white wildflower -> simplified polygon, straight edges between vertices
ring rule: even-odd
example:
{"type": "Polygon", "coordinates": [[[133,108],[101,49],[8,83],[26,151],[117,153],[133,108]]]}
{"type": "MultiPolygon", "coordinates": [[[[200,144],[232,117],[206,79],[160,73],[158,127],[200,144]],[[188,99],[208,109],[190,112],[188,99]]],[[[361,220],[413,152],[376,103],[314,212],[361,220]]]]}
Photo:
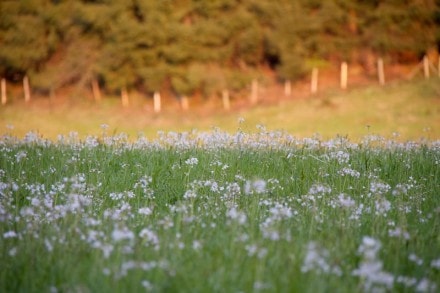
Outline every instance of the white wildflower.
{"type": "Polygon", "coordinates": [[[233,207],[227,211],[226,216],[230,219],[235,221],[239,224],[242,225],[246,223],[247,219],[247,218],[245,213],[238,210],[234,207],[233,207]]]}
{"type": "Polygon", "coordinates": [[[256,281],[255,283],[254,281],[253,287],[254,291],[267,290],[271,288],[270,284],[258,281],[256,281]]]}
{"type": "Polygon", "coordinates": [[[381,195],[386,194],[391,188],[391,186],[386,183],[385,183],[378,181],[374,181],[370,183],[370,191],[372,194],[376,194],[381,195]]]}
{"type": "Polygon", "coordinates": [[[159,243],[159,238],[155,232],[150,229],[146,228],[143,228],[139,233],[139,237],[143,238],[146,242],[147,244],[151,244],[157,247],[158,247],[159,243]]]}
{"type": "Polygon", "coordinates": [[[344,167],[344,168],[338,171],[337,173],[342,176],[348,176],[356,178],[359,178],[360,176],[360,172],[356,170],[346,167],[344,167]]]}
{"type": "Polygon", "coordinates": [[[412,287],[416,285],[418,280],[417,279],[413,277],[401,276],[397,276],[395,280],[396,282],[397,283],[402,284],[406,287],[412,287]]]}
{"type": "Polygon", "coordinates": [[[117,201],[122,199],[124,195],[123,193],[110,193],[109,196],[112,200],[117,201]]]}
{"type": "Polygon", "coordinates": [[[408,256],[408,258],[409,260],[415,263],[420,266],[421,265],[423,264],[423,260],[419,258],[416,254],[412,253],[408,256]]]}
{"type": "Polygon", "coordinates": [[[390,212],[391,207],[391,203],[387,200],[383,198],[376,200],[375,205],[376,211],[376,215],[386,215],[389,210],[390,212]]]}
{"type": "Polygon", "coordinates": [[[416,292],[436,292],[437,287],[435,283],[433,282],[432,282],[426,278],[424,278],[420,280],[416,287],[416,292]]]}
{"type": "Polygon", "coordinates": [[[384,285],[386,289],[391,289],[394,283],[394,276],[387,272],[383,271],[383,266],[382,262],[378,258],[378,253],[381,247],[381,243],[377,240],[371,237],[363,236],[362,243],[359,248],[358,252],[363,258],[358,268],[353,271],[352,274],[359,277],[364,279],[364,290],[369,292],[372,291],[379,291],[384,285]]]}
{"type": "Polygon", "coordinates": [[[112,235],[112,239],[116,242],[127,240],[134,240],[135,236],[133,232],[128,229],[127,227],[122,227],[124,228],[117,228],[113,230],[112,235]]]}
{"type": "Polygon", "coordinates": [[[142,207],[144,208],[139,208],[138,212],[140,215],[144,215],[147,216],[152,214],[153,210],[151,208],[147,207],[142,207]]]}
{"type": "Polygon", "coordinates": [[[344,164],[348,163],[350,158],[350,154],[346,152],[339,150],[340,151],[332,152],[329,155],[329,156],[332,160],[333,159],[337,160],[339,164],[344,164]]]}
{"type": "Polygon", "coordinates": [[[3,238],[6,239],[10,238],[14,238],[18,237],[18,234],[14,231],[10,230],[12,231],[5,232],[3,235],[3,238]]]}
{"type": "Polygon", "coordinates": [[[198,159],[194,157],[193,157],[191,158],[190,158],[186,160],[185,159],[185,164],[189,165],[190,166],[194,166],[198,164],[198,159]]]}
{"type": "Polygon", "coordinates": [[[87,136],[84,145],[85,143],[85,147],[90,148],[94,148],[98,146],[99,146],[99,142],[97,137],[93,136],[89,136],[91,135],[87,136]]]}
{"type": "Polygon", "coordinates": [[[143,280],[141,283],[142,286],[147,290],[153,290],[153,285],[147,280],[143,280]]]}
{"type": "Polygon", "coordinates": [[[202,244],[201,242],[197,240],[193,240],[192,246],[193,250],[197,250],[196,251],[201,249],[202,248],[202,244]]]}
{"type": "Polygon", "coordinates": [[[393,196],[404,195],[406,195],[408,193],[408,189],[411,188],[408,184],[397,184],[393,190],[392,193],[393,196]]]}
{"type": "Polygon", "coordinates": [[[244,192],[248,195],[253,193],[260,194],[265,193],[266,191],[266,185],[267,185],[266,181],[259,179],[252,181],[247,181],[244,188],[244,192]]]}
{"type": "Polygon", "coordinates": [[[190,199],[195,198],[197,197],[197,193],[193,190],[189,189],[191,190],[187,190],[184,195],[183,198],[186,199],[190,199]]]}
{"type": "Polygon", "coordinates": [[[381,246],[381,245],[380,241],[368,236],[364,236],[362,240],[362,244],[360,245],[358,249],[358,253],[368,259],[375,259],[379,250],[380,250],[381,246]]]}
{"type": "Polygon", "coordinates": [[[13,257],[17,254],[17,250],[18,251],[16,247],[11,248],[8,252],[8,255],[12,257],[13,257]]]}
{"type": "Polygon", "coordinates": [[[339,194],[338,199],[338,203],[340,207],[349,208],[353,207],[357,204],[356,203],[350,196],[346,196],[343,194],[339,194]]]}
{"type": "Polygon", "coordinates": [[[253,245],[246,245],[245,248],[246,251],[248,256],[251,257],[255,256],[260,259],[264,258],[267,254],[268,252],[267,248],[260,248],[255,244],[251,244],[253,245]]]}
{"type": "Polygon", "coordinates": [[[433,268],[440,269],[440,258],[436,259],[435,259],[431,261],[431,267],[433,268]]]}
{"type": "Polygon", "coordinates": [[[389,231],[388,229],[388,235],[391,237],[396,237],[406,239],[404,240],[409,240],[410,238],[410,237],[409,233],[403,230],[399,227],[396,227],[394,230],[390,229],[389,231]]]}
{"type": "Polygon", "coordinates": [[[46,248],[48,252],[52,252],[53,250],[53,246],[51,242],[47,239],[44,240],[44,241],[46,248]]]}
{"type": "Polygon", "coordinates": [[[308,243],[306,255],[303,264],[300,271],[304,273],[308,272],[313,271],[319,274],[322,273],[330,273],[340,271],[338,268],[335,269],[331,267],[327,260],[329,256],[329,252],[326,249],[319,247],[317,243],[312,241],[308,243]]]}
{"type": "Polygon", "coordinates": [[[257,252],[258,250],[258,246],[254,244],[250,245],[246,245],[245,248],[245,249],[247,252],[249,257],[250,257],[254,256],[257,252]]]}
{"type": "Polygon", "coordinates": [[[308,194],[311,195],[323,195],[331,193],[332,189],[328,186],[319,184],[313,184],[310,188],[308,194]]]}
{"type": "Polygon", "coordinates": [[[114,248],[112,245],[108,244],[107,245],[103,244],[105,245],[100,245],[99,247],[103,253],[104,257],[104,258],[108,259],[111,254],[114,248]]]}
{"type": "Polygon", "coordinates": [[[25,151],[21,151],[19,152],[15,155],[16,161],[16,162],[20,162],[27,157],[27,153],[25,151]]]}

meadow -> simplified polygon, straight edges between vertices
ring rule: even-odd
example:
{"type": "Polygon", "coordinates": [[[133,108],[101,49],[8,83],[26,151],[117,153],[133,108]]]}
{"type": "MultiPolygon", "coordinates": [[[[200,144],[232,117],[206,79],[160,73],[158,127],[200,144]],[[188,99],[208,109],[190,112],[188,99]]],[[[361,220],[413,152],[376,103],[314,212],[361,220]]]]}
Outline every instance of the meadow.
{"type": "Polygon", "coordinates": [[[253,134],[241,130],[229,134],[218,129],[208,132],[161,132],[155,140],[142,137],[131,141],[125,134],[109,135],[108,126],[103,125],[101,134],[80,139],[79,134],[60,135],[54,140],[46,140],[33,131],[21,138],[5,133],[0,141],[0,292],[368,292],[439,292],[440,282],[440,140],[413,140],[404,142],[376,135],[367,135],[355,142],[341,136],[325,139],[318,136],[299,139],[283,131],[269,131],[262,125],[253,134]]]}
{"type": "Polygon", "coordinates": [[[231,111],[222,110],[221,99],[213,101],[200,101],[190,99],[190,109],[186,112],[179,109],[177,100],[164,100],[162,113],[154,113],[151,97],[130,95],[130,106],[122,109],[119,97],[106,97],[98,104],[79,95],[51,102],[47,97],[32,98],[32,102],[25,104],[19,90],[7,105],[0,107],[0,134],[11,133],[21,138],[30,131],[37,132],[46,138],[56,140],[58,135],[76,131],[83,140],[88,135],[100,135],[100,125],[105,124],[109,125],[108,134],[126,133],[132,139],[136,139],[140,133],[151,139],[156,138],[159,131],[189,132],[193,130],[210,131],[215,126],[232,133],[237,131],[237,119],[243,117],[246,121],[240,126],[247,132],[255,132],[255,126],[259,124],[265,125],[270,129],[286,131],[295,136],[305,138],[319,133],[324,139],[330,139],[338,135],[347,136],[352,140],[359,140],[372,133],[391,138],[397,132],[402,140],[417,140],[423,137],[431,140],[440,139],[440,82],[436,76],[428,80],[422,79],[389,82],[384,87],[371,85],[360,87],[352,86],[346,91],[330,88],[320,90],[316,96],[310,96],[300,85],[294,85],[292,97],[285,97],[281,89],[271,95],[262,88],[260,104],[246,106],[247,96],[231,98],[231,111]]]}

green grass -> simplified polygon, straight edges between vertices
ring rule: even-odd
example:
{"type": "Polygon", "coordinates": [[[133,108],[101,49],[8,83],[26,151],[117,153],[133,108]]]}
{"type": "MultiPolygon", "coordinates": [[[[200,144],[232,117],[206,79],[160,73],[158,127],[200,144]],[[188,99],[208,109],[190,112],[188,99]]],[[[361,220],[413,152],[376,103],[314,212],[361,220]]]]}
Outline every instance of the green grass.
{"type": "Polygon", "coordinates": [[[426,284],[425,292],[433,292],[440,287],[440,184],[440,151],[438,142],[410,142],[405,144],[372,136],[367,137],[357,144],[340,137],[330,140],[311,138],[303,140],[281,133],[262,130],[257,134],[238,132],[232,135],[221,132],[183,134],[165,133],[159,140],[128,142],[122,137],[104,136],[81,141],[73,137],[54,143],[30,136],[22,139],[4,135],[0,145],[0,292],[42,292],[54,289],[64,292],[135,292],[145,290],[155,292],[344,292],[373,291],[380,288],[390,291],[412,292],[426,284]],[[374,264],[379,264],[376,270],[366,269],[358,276],[359,269],[374,264]]]}
{"type": "Polygon", "coordinates": [[[282,129],[298,137],[310,137],[318,132],[325,140],[338,135],[347,136],[354,140],[358,140],[368,133],[376,133],[389,138],[395,133],[399,133],[401,140],[414,140],[424,137],[430,139],[440,139],[440,82],[436,77],[429,80],[416,80],[409,82],[392,83],[383,87],[375,86],[350,90],[346,92],[338,91],[325,91],[315,97],[284,99],[270,105],[259,105],[240,109],[233,100],[233,111],[228,112],[210,107],[200,107],[184,112],[177,108],[174,102],[163,105],[164,111],[157,115],[152,112],[152,101],[144,98],[135,100],[129,109],[122,109],[117,98],[108,98],[99,105],[80,99],[71,99],[66,103],[51,107],[45,99],[35,100],[29,106],[17,101],[0,108],[0,133],[11,133],[21,137],[31,130],[36,131],[48,138],[55,139],[58,134],[66,134],[72,131],[78,132],[81,137],[91,134],[100,134],[100,125],[105,124],[109,125],[109,133],[126,133],[134,140],[140,132],[153,139],[159,130],[184,132],[194,129],[205,131],[217,126],[226,131],[233,132],[237,131],[237,118],[244,117],[246,122],[242,126],[246,131],[253,132],[256,124],[264,124],[270,129],[282,129]],[[8,129],[8,125],[13,126],[13,130],[8,129]]]}

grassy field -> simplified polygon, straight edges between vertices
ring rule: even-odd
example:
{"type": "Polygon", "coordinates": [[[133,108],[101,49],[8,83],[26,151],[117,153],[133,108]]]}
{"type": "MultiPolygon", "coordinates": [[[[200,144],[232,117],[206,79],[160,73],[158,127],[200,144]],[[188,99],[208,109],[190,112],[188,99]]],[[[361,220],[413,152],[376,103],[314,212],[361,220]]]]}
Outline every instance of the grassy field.
{"type": "Polygon", "coordinates": [[[421,138],[440,139],[440,82],[436,77],[429,80],[418,80],[410,82],[393,83],[383,87],[369,87],[350,90],[346,92],[336,91],[325,91],[314,97],[295,98],[296,94],[290,99],[281,99],[277,102],[249,107],[238,107],[233,100],[231,112],[207,107],[193,107],[186,113],[174,106],[170,107],[164,106],[164,112],[157,115],[152,112],[152,100],[138,100],[128,109],[121,109],[118,98],[107,99],[98,106],[89,101],[71,100],[51,106],[46,99],[35,100],[30,105],[26,105],[21,101],[17,101],[0,108],[0,133],[10,133],[22,137],[29,131],[36,131],[47,138],[56,139],[58,134],[67,134],[71,131],[77,131],[81,137],[100,134],[102,123],[109,126],[108,133],[125,133],[135,139],[141,132],[149,138],[156,137],[158,130],[171,131],[211,130],[214,126],[230,132],[237,131],[237,119],[241,117],[246,121],[240,126],[248,132],[256,131],[255,126],[261,124],[272,130],[282,129],[298,137],[310,137],[318,132],[325,139],[341,135],[357,140],[369,133],[373,133],[388,137],[398,132],[402,140],[413,140],[421,138]]]}
{"type": "Polygon", "coordinates": [[[217,131],[209,133],[164,133],[156,140],[140,139],[129,143],[123,136],[102,135],[81,141],[75,135],[62,137],[54,143],[30,134],[22,139],[3,135],[0,144],[0,292],[324,292],[438,292],[440,285],[440,142],[400,142],[369,135],[356,144],[341,137],[330,140],[311,138],[299,139],[282,132],[267,131],[261,126],[257,133],[237,132],[233,134],[217,131]]]}

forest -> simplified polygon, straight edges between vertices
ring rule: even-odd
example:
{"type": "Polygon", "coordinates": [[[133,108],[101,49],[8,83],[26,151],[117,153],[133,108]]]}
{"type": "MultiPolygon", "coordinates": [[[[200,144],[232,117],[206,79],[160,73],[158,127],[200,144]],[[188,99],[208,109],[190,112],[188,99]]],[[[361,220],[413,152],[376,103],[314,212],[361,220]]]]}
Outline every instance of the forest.
{"type": "Polygon", "coordinates": [[[67,87],[89,89],[94,81],[107,94],[117,94],[123,89],[134,90],[149,95],[157,91],[170,93],[178,97],[197,94],[207,97],[219,95],[225,87],[231,92],[243,90],[251,80],[272,73],[278,81],[301,79],[313,68],[336,62],[347,61],[361,65],[367,73],[373,71],[378,57],[382,57],[392,63],[408,63],[417,61],[431,48],[439,49],[440,41],[440,1],[436,0],[188,0],[22,0],[1,0],[0,5],[0,76],[12,83],[20,83],[25,76],[29,77],[33,91],[45,94],[67,87]]]}

